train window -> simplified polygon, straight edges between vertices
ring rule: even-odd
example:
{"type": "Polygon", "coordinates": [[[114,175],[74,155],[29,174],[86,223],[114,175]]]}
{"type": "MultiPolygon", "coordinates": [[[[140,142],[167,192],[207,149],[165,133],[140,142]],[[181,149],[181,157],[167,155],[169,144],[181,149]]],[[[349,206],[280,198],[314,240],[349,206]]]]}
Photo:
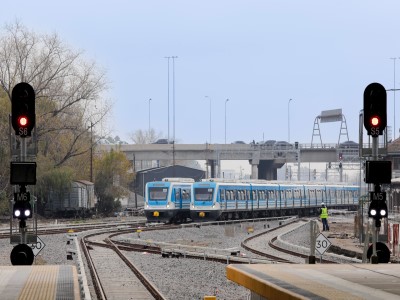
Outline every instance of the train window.
{"type": "Polygon", "coordinates": [[[225,190],[220,190],[220,198],[221,200],[225,200],[225,190]]]}
{"type": "Polygon", "coordinates": [[[212,199],[213,193],[213,189],[211,188],[197,188],[195,189],[194,190],[194,199],[198,201],[211,201],[212,199]]]}
{"type": "Polygon", "coordinates": [[[248,191],[246,191],[247,196],[246,199],[251,199],[250,193],[249,189],[248,191]]]}
{"type": "Polygon", "coordinates": [[[182,198],[188,200],[186,199],[190,199],[190,190],[187,190],[183,189],[182,192],[182,198]]]}
{"type": "Polygon", "coordinates": [[[150,187],[149,190],[149,199],[152,200],[167,200],[168,188],[154,187],[150,187]]]}
{"type": "Polygon", "coordinates": [[[180,191],[182,190],[179,189],[174,189],[175,198],[176,200],[180,200],[181,199],[181,195],[180,191]]]}
{"type": "Polygon", "coordinates": [[[253,200],[258,200],[258,195],[257,191],[254,191],[252,192],[253,196],[253,200]]]}
{"type": "Polygon", "coordinates": [[[231,189],[230,194],[230,200],[235,200],[235,195],[233,191],[231,189]]]}
{"type": "Polygon", "coordinates": [[[275,195],[274,191],[268,191],[268,195],[269,197],[267,198],[271,199],[275,199],[275,195]]]}

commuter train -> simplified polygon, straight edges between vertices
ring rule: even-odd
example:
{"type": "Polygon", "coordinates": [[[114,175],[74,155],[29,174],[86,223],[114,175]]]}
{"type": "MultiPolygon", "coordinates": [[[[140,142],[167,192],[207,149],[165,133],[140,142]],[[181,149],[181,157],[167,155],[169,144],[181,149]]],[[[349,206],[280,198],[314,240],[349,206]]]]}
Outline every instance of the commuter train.
{"type": "Polygon", "coordinates": [[[146,218],[150,222],[163,222],[167,223],[186,222],[188,217],[190,219],[190,209],[192,186],[194,180],[190,178],[165,178],[161,181],[147,182],[145,190],[145,199],[144,210],[146,218]]]}
{"type": "Polygon", "coordinates": [[[262,180],[243,182],[227,182],[223,180],[213,179],[193,183],[192,190],[192,200],[190,210],[190,216],[193,221],[203,221],[266,217],[289,215],[312,215],[317,216],[321,203],[325,203],[329,208],[356,210],[358,203],[359,191],[359,187],[354,185],[290,182],[266,181],[262,180]]]}

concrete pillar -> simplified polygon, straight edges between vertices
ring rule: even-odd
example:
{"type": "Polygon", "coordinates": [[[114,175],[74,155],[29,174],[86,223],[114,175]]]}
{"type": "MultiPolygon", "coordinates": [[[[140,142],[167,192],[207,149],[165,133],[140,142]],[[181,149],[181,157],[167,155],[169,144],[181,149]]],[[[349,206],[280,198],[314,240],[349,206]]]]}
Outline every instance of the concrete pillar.
{"type": "Polygon", "coordinates": [[[210,165],[210,178],[216,178],[216,164],[215,162],[217,161],[213,160],[208,160],[208,164],[210,165]]]}
{"type": "Polygon", "coordinates": [[[271,160],[260,160],[260,162],[258,166],[258,179],[273,180],[277,180],[277,169],[281,167],[282,167],[283,163],[276,163],[275,161],[271,160]]]}
{"type": "Polygon", "coordinates": [[[251,179],[256,179],[260,178],[257,176],[259,175],[258,170],[259,160],[257,159],[252,159],[254,160],[250,160],[251,168],[251,179]]]}

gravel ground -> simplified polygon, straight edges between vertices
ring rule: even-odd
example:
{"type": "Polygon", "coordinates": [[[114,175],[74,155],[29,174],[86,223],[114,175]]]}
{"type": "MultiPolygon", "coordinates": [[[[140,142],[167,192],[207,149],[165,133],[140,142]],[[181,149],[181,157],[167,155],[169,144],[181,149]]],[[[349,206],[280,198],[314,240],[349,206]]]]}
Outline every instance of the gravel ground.
{"type": "MultiPolygon", "coordinates": [[[[226,279],[226,265],[209,261],[178,258],[164,258],[160,255],[154,255],[143,252],[127,252],[128,257],[149,277],[168,299],[202,299],[206,295],[217,295],[217,300],[226,299],[243,300],[248,299],[250,292],[243,287],[226,279]]],[[[255,234],[277,226],[279,222],[272,222],[246,223],[231,225],[209,226],[203,226],[199,228],[188,228],[164,231],[151,231],[141,232],[140,238],[144,240],[158,241],[222,249],[235,247],[240,249],[243,255],[255,257],[254,254],[246,253],[240,246],[241,242],[253,233],[248,233],[249,226],[253,228],[255,234]]],[[[65,233],[56,235],[40,236],[46,246],[37,257],[34,263],[41,264],[75,264],[77,260],[70,261],[66,259],[66,250],[74,245],[67,245],[67,238],[65,233]]],[[[309,231],[301,227],[284,235],[284,241],[305,247],[309,246],[309,231]]],[[[0,244],[0,265],[11,265],[10,254],[13,247],[8,239],[1,239],[0,244]]],[[[120,237],[137,239],[137,234],[133,233],[120,237]]]]}
{"type": "MultiPolygon", "coordinates": [[[[169,299],[185,300],[188,299],[202,299],[207,295],[216,295],[218,299],[230,299],[235,300],[248,299],[250,292],[245,288],[237,284],[226,279],[226,264],[200,260],[177,258],[163,258],[159,255],[152,255],[147,253],[127,252],[127,256],[137,265],[162,292],[169,299]]],[[[240,245],[243,240],[249,237],[248,228],[252,227],[255,233],[277,226],[278,222],[238,224],[235,225],[205,226],[198,228],[188,228],[163,231],[147,231],[141,233],[141,239],[162,242],[223,249],[235,247],[240,249],[242,253],[247,252],[240,248],[240,245]]],[[[136,239],[138,234],[121,235],[121,239],[128,238],[136,239]]]]}
{"type": "MultiPolygon", "coordinates": [[[[75,260],[66,260],[66,250],[75,247],[72,245],[67,245],[67,239],[66,234],[57,234],[55,235],[47,235],[39,236],[42,241],[44,242],[45,246],[37,256],[35,260],[34,264],[40,264],[59,265],[64,264],[75,265],[75,260]]],[[[12,250],[15,245],[11,245],[9,239],[0,239],[0,265],[5,266],[11,265],[10,256],[12,250]]]]}
{"type": "Polygon", "coordinates": [[[238,300],[247,299],[250,294],[248,290],[226,279],[226,265],[219,263],[199,260],[176,258],[163,258],[159,256],[142,253],[132,252],[127,253],[127,255],[139,269],[143,271],[147,276],[162,292],[168,299],[182,300],[193,299],[202,299],[206,296],[216,295],[218,299],[225,299],[238,300]]]}

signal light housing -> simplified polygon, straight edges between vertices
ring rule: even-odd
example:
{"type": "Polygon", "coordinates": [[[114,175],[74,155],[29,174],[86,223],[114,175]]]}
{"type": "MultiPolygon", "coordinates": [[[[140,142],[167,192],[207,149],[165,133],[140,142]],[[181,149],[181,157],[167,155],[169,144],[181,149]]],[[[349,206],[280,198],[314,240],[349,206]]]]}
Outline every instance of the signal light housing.
{"type": "Polygon", "coordinates": [[[375,219],[387,218],[387,206],[386,201],[378,200],[375,200],[371,201],[368,212],[369,217],[371,217],[375,219]]]}
{"type": "Polygon", "coordinates": [[[25,220],[28,218],[32,218],[32,206],[30,202],[30,193],[25,191],[23,191],[18,193],[14,193],[13,217],[13,218],[17,218],[20,220],[25,220]]]}
{"type": "Polygon", "coordinates": [[[32,208],[31,204],[27,201],[19,201],[14,203],[13,212],[13,218],[17,218],[21,220],[24,220],[28,218],[32,218],[32,208]]]}
{"type": "Polygon", "coordinates": [[[35,126],[35,93],[31,85],[30,84],[23,82],[16,84],[12,91],[11,104],[12,104],[11,119],[12,126],[15,132],[15,135],[22,137],[31,136],[32,131],[35,126]]]}
{"type": "Polygon", "coordinates": [[[366,88],[364,92],[364,104],[363,108],[364,122],[364,126],[368,133],[368,135],[375,137],[382,135],[387,125],[387,97],[385,88],[381,84],[377,83],[370,83],[366,88]]]}

